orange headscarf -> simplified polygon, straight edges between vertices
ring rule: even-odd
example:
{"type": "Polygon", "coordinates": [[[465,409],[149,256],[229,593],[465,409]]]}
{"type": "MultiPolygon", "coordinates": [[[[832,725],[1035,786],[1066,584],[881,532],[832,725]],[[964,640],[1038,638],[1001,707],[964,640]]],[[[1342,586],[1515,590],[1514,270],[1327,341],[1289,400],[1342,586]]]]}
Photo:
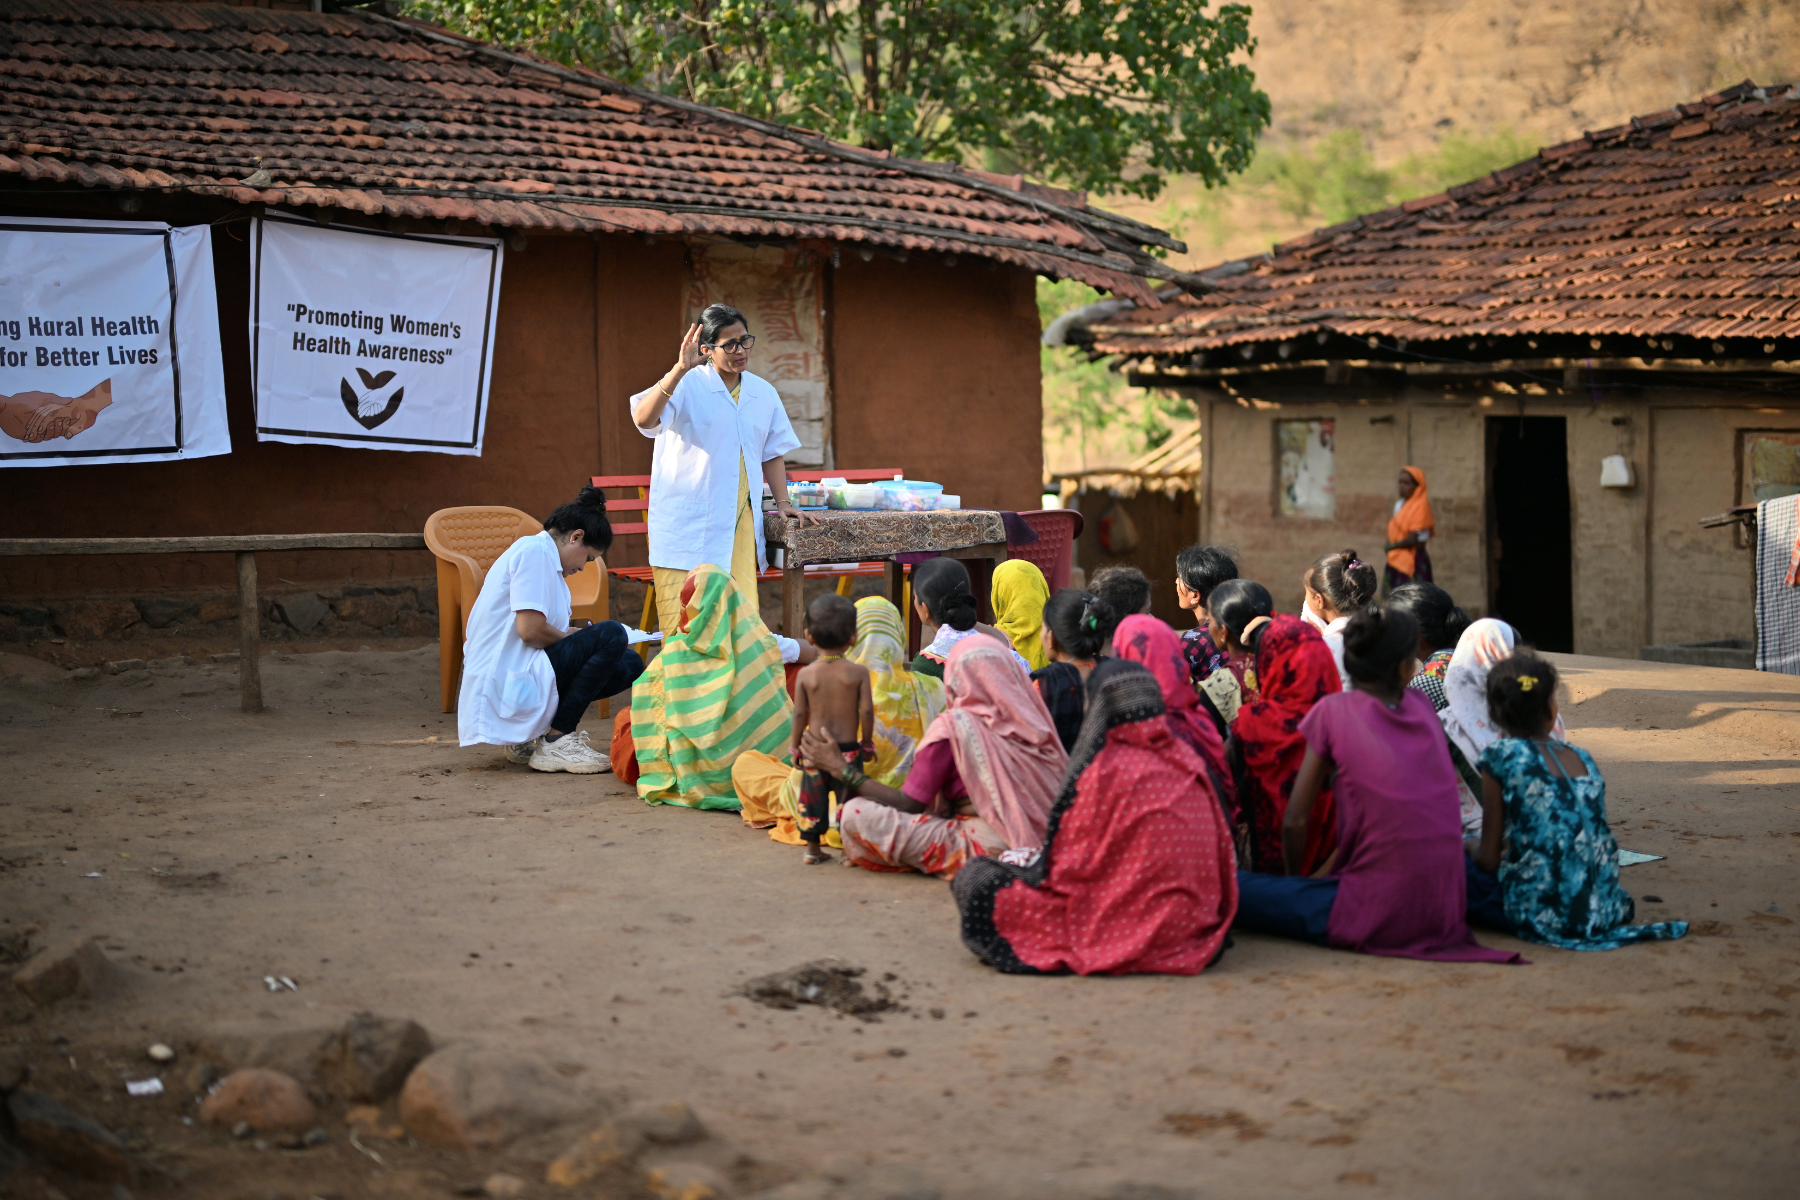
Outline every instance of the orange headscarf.
{"type": "MultiPolygon", "coordinates": [[[[1434,531],[1434,520],[1428,499],[1425,476],[1420,468],[1413,466],[1402,467],[1416,482],[1416,488],[1390,520],[1387,527],[1387,541],[1392,543],[1415,531],[1434,531]]],[[[1387,551],[1387,564],[1398,572],[1409,577],[1415,573],[1416,560],[1415,547],[1409,547],[1387,551]]]]}

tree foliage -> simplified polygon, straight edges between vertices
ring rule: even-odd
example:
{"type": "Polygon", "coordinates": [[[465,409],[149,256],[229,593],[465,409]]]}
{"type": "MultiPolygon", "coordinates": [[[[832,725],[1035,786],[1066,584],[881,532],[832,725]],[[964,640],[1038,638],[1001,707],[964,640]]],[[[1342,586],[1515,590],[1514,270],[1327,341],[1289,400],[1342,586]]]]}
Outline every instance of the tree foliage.
{"type": "Polygon", "coordinates": [[[1247,5],[1208,6],[1206,0],[580,0],[412,0],[411,14],[475,36],[691,100],[813,129],[844,141],[909,157],[950,160],[1030,173],[1066,186],[1155,198],[1171,173],[1191,174],[1214,186],[1249,165],[1257,134],[1269,123],[1269,104],[1245,60],[1254,49],[1247,5]]]}

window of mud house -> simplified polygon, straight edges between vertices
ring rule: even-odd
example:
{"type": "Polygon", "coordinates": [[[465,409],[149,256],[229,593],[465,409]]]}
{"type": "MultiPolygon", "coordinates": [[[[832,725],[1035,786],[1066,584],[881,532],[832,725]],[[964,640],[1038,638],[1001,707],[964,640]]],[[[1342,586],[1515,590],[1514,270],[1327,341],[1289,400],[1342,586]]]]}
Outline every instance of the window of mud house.
{"type": "Polygon", "coordinates": [[[1800,431],[1762,431],[1740,430],[1741,470],[1738,504],[1750,504],[1800,493],[1800,431]]]}
{"type": "MultiPolygon", "coordinates": [[[[1800,431],[1772,431],[1740,430],[1739,435],[1740,451],[1738,457],[1738,504],[1754,504],[1762,501],[1800,494],[1800,431]]],[[[1741,524],[1737,529],[1739,545],[1746,547],[1751,544],[1741,524]]]]}
{"type": "Polygon", "coordinates": [[[1276,462],[1276,516],[1322,520],[1335,520],[1335,421],[1328,419],[1274,421],[1276,462]]]}

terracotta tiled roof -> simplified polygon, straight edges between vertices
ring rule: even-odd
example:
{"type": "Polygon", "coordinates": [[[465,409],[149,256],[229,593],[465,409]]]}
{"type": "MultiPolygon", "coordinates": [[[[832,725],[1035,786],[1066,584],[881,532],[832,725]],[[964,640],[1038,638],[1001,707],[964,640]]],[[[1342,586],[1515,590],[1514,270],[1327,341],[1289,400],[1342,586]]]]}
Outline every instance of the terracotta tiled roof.
{"type": "Polygon", "coordinates": [[[947,165],[891,158],[800,131],[660,96],[411,22],[376,16],[99,0],[7,0],[0,8],[0,188],[21,177],[40,186],[185,191],[250,203],[326,206],[386,218],[463,222],[502,228],[819,239],[914,251],[975,255],[1147,299],[1144,279],[1177,277],[1142,248],[1180,245],[1150,226],[1087,207],[1083,195],[947,165]]]}
{"type": "Polygon", "coordinates": [[[1443,353],[1471,354],[1475,339],[1604,338],[1771,339],[1800,337],[1800,87],[1742,84],[1702,100],[1542,150],[1536,157],[1460,187],[1309,234],[1261,256],[1200,273],[1217,289],[1152,309],[1129,308],[1071,331],[1069,340],[1099,353],[1153,359],[1168,365],[1210,366],[1206,352],[1232,348],[1232,360],[1253,354],[1253,344],[1302,338],[1292,362],[1330,356],[1331,333],[1407,346],[1438,342],[1443,353]]]}

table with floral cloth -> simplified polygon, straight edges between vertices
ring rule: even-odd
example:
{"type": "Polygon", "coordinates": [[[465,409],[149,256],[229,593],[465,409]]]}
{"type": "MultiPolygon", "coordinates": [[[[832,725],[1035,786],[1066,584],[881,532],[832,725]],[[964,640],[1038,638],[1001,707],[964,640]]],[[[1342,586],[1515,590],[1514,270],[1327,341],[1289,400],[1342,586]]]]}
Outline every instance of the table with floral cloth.
{"type": "MultiPolygon", "coordinates": [[[[1008,558],[1008,541],[1002,513],[996,510],[971,509],[920,511],[831,511],[814,513],[820,523],[802,527],[773,512],[765,513],[765,534],[772,564],[779,559],[783,573],[783,633],[797,637],[804,624],[804,568],[810,564],[886,560],[888,597],[905,615],[904,590],[905,570],[895,556],[934,553],[948,557],[986,562],[988,571],[1008,558]]],[[[975,578],[977,596],[986,595],[985,579],[975,578]]]]}

